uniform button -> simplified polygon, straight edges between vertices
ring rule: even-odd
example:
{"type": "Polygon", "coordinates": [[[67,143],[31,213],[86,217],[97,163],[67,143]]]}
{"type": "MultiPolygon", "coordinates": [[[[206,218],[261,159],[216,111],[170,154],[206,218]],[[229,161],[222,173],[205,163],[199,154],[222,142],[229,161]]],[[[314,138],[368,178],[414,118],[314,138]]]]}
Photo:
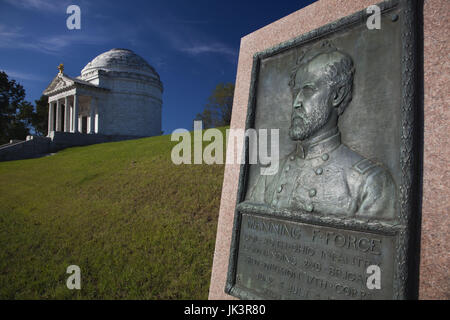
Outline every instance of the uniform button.
{"type": "Polygon", "coordinates": [[[321,175],[323,173],[323,169],[321,168],[317,168],[315,171],[316,175],[321,175]]]}
{"type": "Polygon", "coordinates": [[[312,188],[314,189],[310,189],[309,192],[309,196],[312,197],[316,196],[316,189],[312,188]]]}
{"type": "Polygon", "coordinates": [[[285,169],[286,172],[290,170],[290,166],[288,164],[285,169]]]}
{"type": "Polygon", "coordinates": [[[290,158],[291,161],[295,160],[295,158],[296,157],[292,156],[290,158]]]}
{"type": "Polygon", "coordinates": [[[323,161],[327,161],[329,159],[329,155],[326,153],[324,154],[323,154],[321,158],[322,158],[323,161]]]}
{"type": "Polygon", "coordinates": [[[284,186],[280,185],[277,190],[278,193],[282,193],[281,192],[283,188],[283,187],[284,186]]]}
{"type": "Polygon", "coordinates": [[[307,210],[305,211],[312,212],[313,210],[314,209],[312,204],[307,204],[305,209],[307,210]]]}

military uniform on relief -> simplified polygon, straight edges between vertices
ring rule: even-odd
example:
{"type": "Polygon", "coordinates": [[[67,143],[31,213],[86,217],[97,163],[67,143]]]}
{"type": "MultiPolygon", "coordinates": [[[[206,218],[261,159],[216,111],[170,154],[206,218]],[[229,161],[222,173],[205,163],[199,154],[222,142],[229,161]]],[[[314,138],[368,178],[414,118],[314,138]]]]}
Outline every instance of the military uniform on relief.
{"type": "Polygon", "coordinates": [[[314,212],[341,215],[350,217],[361,216],[383,218],[392,218],[395,205],[395,186],[389,173],[382,167],[356,153],[341,143],[340,134],[337,130],[318,139],[309,146],[298,145],[296,150],[280,161],[278,173],[272,176],[260,176],[257,182],[250,192],[250,201],[262,202],[276,208],[300,209],[309,212],[314,212]]]}
{"type": "Polygon", "coordinates": [[[342,143],[337,120],[352,99],[354,66],[350,56],[334,47],[330,42],[325,41],[318,47],[302,54],[291,76],[290,86],[293,94],[291,125],[289,133],[291,139],[296,142],[296,149],[279,163],[279,172],[272,176],[261,175],[250,192],[249,201],[262,202],[274,208],[284,208],[320,214],[330,214],[351,217],[360,217],[392,219],[395,211],[396,188],[393,179],[386,169],[352,150],[342,143]]]}

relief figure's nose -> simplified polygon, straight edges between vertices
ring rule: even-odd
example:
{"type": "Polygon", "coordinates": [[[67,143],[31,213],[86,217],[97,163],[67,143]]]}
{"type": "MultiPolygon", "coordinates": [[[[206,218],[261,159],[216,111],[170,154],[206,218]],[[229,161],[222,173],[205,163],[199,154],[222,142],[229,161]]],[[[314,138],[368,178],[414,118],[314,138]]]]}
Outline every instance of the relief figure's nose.
{"type": "Polygon", "coordinates": [[[295,99],[293,106],[296,109],[301,108],[303,106],[302,102],[300,98],[300,93],[295,99]]]}

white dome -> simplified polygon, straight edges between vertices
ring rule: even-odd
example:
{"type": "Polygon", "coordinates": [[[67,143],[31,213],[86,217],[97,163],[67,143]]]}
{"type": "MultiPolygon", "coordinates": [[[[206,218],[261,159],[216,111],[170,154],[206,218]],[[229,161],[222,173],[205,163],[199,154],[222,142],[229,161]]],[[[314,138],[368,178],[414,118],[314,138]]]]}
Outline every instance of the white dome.
{"type": "Polygon", "coordinates": [[[159,76],[155,69],[151,66],[141,57],[129,49],[115,48],[101,54],[96,57],[82,69],[81,74],[83,76],[87,73],[94,70],[103,70],[107,72],[111,71],[135,73],[155,78],[159,80],[159,76]]]}

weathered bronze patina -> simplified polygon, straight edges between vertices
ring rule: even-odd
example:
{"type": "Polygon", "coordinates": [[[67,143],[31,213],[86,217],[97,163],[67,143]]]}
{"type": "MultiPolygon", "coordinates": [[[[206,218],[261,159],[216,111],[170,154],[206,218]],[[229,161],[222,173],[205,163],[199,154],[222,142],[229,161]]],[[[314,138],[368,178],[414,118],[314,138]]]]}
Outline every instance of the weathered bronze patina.
{"type": "Polygon", "coordinates": [[[399,1],[381,2],[381,30],[369,30],[366,25],[367,12],[363,11],[255,55],[246,128],[280,129],[280,158],[277,172],[272,175],[261,175],[258,165],[242,164],[234,225],[226,292],[239,298],[274,299],[401,299],[417,297],[417,251],[415,241],[418,231],[417,222],[420,216],[418,196],[420,192],[418,165],[420,158],[417,135],[418,91],[416,1],[399,1]],[[374,270],[379,270],[378,285],[373,286],[374,270]]]}
{"type": "Polygon", "coordinates": [[[301,56],[294,70],[290,84],[293,95],[293,104],[289,137],[296,142],[294,150],[280,161],[280,169],[276,175],[268,176],[260,176],[250,195],[250,200],[265,203],[276,208],[285,208],[323,214],[335,214],[349,217],[360,216],[382,218],[393,218],[396,200],[396,188],[392,178],[386,169],[355,152],[341,142],[341,136],[338,126],[338,118],[345,110],[352,98],[354,65],[351,56],[338,50],[330,42],[321,42],[318,48],[312,48],[301,56]]]}

